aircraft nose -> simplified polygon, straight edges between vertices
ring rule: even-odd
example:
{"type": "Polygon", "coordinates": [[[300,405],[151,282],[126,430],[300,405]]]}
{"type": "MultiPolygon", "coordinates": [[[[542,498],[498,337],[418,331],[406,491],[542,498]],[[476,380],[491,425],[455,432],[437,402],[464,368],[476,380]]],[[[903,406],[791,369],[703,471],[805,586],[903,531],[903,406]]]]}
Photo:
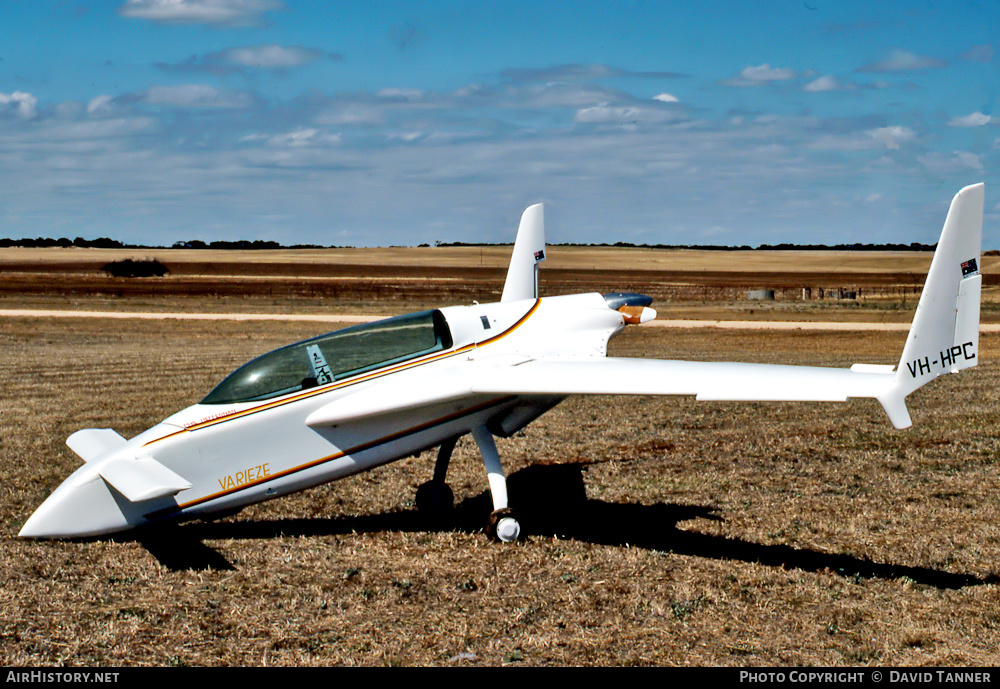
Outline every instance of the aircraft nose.
{"type": "Polygon", "coordinates": [[[86,465],[72,475],[57,488],[28,519],[18,534],[23,538],[71,538],[103,535],[131,528],[143,519],[137,515],[129,516],[123,506],[129,503],[117,494],[98,476],[84,482],[80,482],[81,472],[87,469],[86,465]]]}

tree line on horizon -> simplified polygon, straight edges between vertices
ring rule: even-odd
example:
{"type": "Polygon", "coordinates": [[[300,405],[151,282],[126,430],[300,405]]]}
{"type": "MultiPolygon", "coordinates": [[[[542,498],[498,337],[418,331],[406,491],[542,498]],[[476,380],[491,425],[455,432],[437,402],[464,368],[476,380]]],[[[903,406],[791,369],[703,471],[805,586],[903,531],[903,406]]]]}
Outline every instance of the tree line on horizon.
{"type": "MultiPolygon", "coordinates": [[[[597,247],[675,250],[734,251],[784,251],[795,250],[864,251],[934,251],[938,244],[925,244],[914,242],[908,244],[898,243],[866,244],[859,243],[843,244],[796,244],[792,243],[770,244],[761,244],[755,247],[747,245],[658,244],[640,244],[620,241],[612,243],[550,243],[546,246],[567,247],[597,247]]],[[[487,247],[510,246],[510,243],[435,242],[435,247],[487,247]]]]}
{"type": "MultiPolygon", "coordinates": [[[[130,244],[104,237],[93,240],[78,237],[72,240],[65,238],[58,239],[38,237],[17,239],[0,238],[0,248],[68,248],[139,249],[254,250],[345,248],[349,247],[308,244],[283,245],[273,240],[220,240],[210,241],[194,240],[178,241],[169,247],[165,246],[130,244]]],[[[633,248],[672,250],[739,251],[805,251],[816,250],[839,251],[934,251],[937,245],[914,242],[908,244],[898,243],[866,244],[859,243],[843,244],[799,244],[791,243],[731,246],[726,245],[678,244],[640,244],[619,241],[612,243],[566,243],[550,244],[548,246],[633,248]]],[[[434,247],[502,247],[511,245],[507,243],[437,242],[434,247]]],[[[430,247],[428,243],[418,247],[430,247]]]]}
{"type": "Polygon", "coordinates": [[[24,248],[68,248],[72,247],[85,248],[126,249],[197,249],[232,250],[296,249],[340,248],[338,247],[326,247],[315,244],[298,244],[286,246],[272,240],[218,240],[207,242],[200,240],[177,241],[172,246],[131,244],[104,237],[93,240],[78,237],[73,240],[38,237],[17,239],[0,238],[0,247],[5,248],[13,247],[24,248]]]}

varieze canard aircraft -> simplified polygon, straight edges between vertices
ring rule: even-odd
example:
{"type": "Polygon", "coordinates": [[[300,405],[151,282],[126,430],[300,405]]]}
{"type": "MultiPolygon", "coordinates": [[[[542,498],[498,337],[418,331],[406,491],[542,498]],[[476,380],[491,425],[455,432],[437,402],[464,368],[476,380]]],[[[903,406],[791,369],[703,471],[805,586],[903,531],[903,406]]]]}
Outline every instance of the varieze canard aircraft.
{"type": "Polygon", "coordinates": [[[953,199],[898,366],[857,364],[848,369],[740,363],[700,362],[606,357],[608,340],[627,326],[655,318],[649,297],[631,293],[585,294],[538,298],[538,265],[545,257],[542,205],[531,206],[522,215],[500,303],[448,307],[350,327],[277,349],[245,364],[219,383],[203,400],[128,440],[109,429],[85,429],[70,435],[66,444],[86,462],[56,489],[22,526],[21,537],[61,538],[103,535],[168,520],[207,519],[235,512],[247,505],[292,493],[438,447],[433,479],[417,490],[417,507],[451,506],[452,494],[444,480],[456,439],[471,433],[485,464],[494,507],[487,530],[503,542],[518,538],[521,526],[508,508],[507,484],[493,437],[513,434],[572,394],[691,395],[703,400],[844,401],[850,398],[878,399],[897,429],[911,425],[904,397],[940,375],[977,365],[981,276],[979,271],[984,192],[982,183],[962,189],[953,199]]]}

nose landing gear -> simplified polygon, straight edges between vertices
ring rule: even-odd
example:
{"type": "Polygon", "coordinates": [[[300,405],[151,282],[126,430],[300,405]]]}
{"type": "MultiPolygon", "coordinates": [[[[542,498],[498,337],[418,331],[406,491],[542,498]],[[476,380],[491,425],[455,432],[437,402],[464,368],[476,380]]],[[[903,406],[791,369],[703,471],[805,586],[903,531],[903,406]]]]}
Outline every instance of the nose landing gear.
{"type": "MultiPolygon", "coordinates": [[[[508,504],[508,498],[506,480],[492,433],[484,426],[478,426],[472,429],[472,434],[479,448],[487,473],[493,505],[493,509],[486,526],[486,532],[491,538],[503,542],[514,542],[520,537],[521,527],[508,504]]],[[[454,499],[452,491],[446,482],[446,475],[451,456],[458,437],[444,441],[440,447],[432,480],[419,486],[416,496],[416,506],[420,513],[432,518],[440,518],[450,513],[453,508],[454,499]]]]}
{"type": "Polygon", "coordinates": [[[472,429],[472,433],[480,450],[487,472],[494,509],[490,516],[487,526],[487,533],[492,537],[503,542],[513,542],[520,536],[520,524],[514,517],[508,505],[508,498],[506,481],[500,459],[492,433],[484,426],[478,426],[472,429]]]}
{"type": "Polygon", "coordinates": [[[520,524],[514,517],[510,508],[503,508],[492,512],[487,523],[486,532],[491,538],[503,542],[511,542],[517,540],[520,535],[520,524]]]}

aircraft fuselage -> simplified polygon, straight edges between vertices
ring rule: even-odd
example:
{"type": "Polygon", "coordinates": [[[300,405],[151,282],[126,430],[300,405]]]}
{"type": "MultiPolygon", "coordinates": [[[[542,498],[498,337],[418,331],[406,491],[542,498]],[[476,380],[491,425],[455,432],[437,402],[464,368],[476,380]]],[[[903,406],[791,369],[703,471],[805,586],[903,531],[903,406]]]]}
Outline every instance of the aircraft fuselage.
{"type": "MultiPolygon", "coordinates": [[[[564,399],[559,396],[470,395],[462,368],[475,361],[487,367],[493,358],[509,366],[511,358],[544,356],[556,352],[562,357],[605,357],[608,340],[624,327],[624,317],[597,293],[501,303],[448,307],[425,315],[439,332],[426,353],[399,356],[383,365],[375,364],[282,394],[264,391],[251,401],[213,402],[214,391],[203,402],[187,408],[101,456],[91,458],[57,488],[24,526],[22,536],[59,538],[103,535],[158,521],[209,517],[318,485],[413,455],[484,425],[502,437],[515,432],[564,399]],[[190,488],[144,500],[129,499],[101,476],[103,466],[120,459],[150,459],[190,483],[190,488]]],[[[267,354],[247,364],[244,379],[254,378],[255,368],[268,369],[270,355],[286,358],[309,355],[308,341],[267,354]]],[[[247,388],[246,380],[235,380],[229,388],[247,388]]],[[[393,345],[407,335],[388,334],[393,345]]],[[[336,333],[365,332],[365,325],[336,333]]],[[[404,322],[399,332],[417,329],[404,322]]],[[[327,370],[339,363],[322,361],[327,370]]]]}

